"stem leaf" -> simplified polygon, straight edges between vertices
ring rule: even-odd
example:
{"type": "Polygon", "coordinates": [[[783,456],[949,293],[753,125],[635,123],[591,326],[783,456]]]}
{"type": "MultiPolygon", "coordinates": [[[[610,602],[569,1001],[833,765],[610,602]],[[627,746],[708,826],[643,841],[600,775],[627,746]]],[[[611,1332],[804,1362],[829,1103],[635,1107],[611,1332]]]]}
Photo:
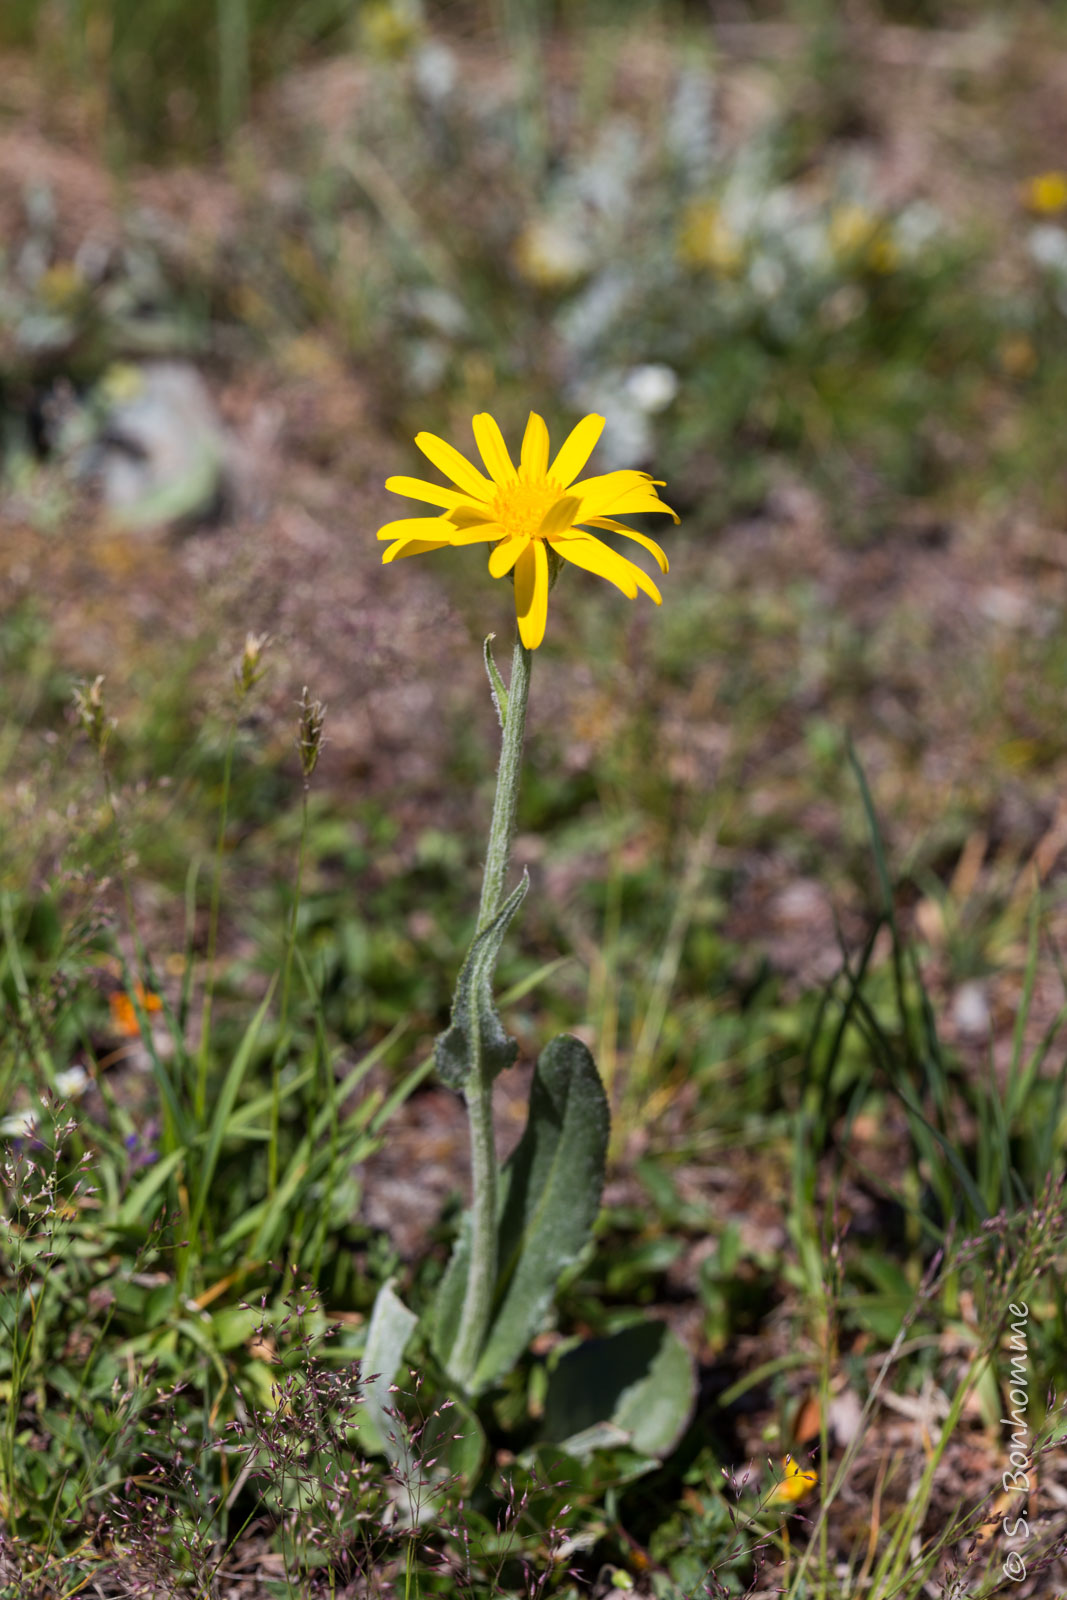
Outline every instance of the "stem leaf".
{"type": "Polygon", "coordinates": [[[451,1026],[436,1039],[434,1055],[437,1071],[447,1086],[461,1091],[472,1073],[480,1080],[490,1081],[513,1062],[517,1053],[517,1044],[505,1031],[493,1002],[492,983],[501,945],[508,926],[526,895],[529,885],[529,875],[524,872],[522,880],[505,902],[495,917],[473,941],[458,978],[453,1001],[451,1026]]]}
{"type": "Polygon", "coordinates": [[[490,691],[502,731],[506,726],[508,699],[508,693],[494,659],[491,646],[495,635],[491,634],[486,637],[483,647],[484,660],[490,685],[490,691]]]}

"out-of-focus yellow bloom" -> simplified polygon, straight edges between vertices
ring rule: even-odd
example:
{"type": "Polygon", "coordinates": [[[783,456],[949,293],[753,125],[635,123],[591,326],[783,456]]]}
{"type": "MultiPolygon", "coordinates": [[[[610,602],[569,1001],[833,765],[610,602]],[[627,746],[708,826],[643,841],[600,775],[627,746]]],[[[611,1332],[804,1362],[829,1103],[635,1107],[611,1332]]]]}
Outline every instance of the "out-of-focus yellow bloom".
{"type": "Polygon", "coordinates": [[[887,274],[895,270],[899,263],[899,253],[896,243],[883,228],[876,235],[870,244],[866,253],[866,263],[873,272],[887,274]]]}
{"type": "Polygon", "coordinates": [[[48,268],[38,281],[37,288],[41,299],[48,309],[59,312],[71,309],[84,297],[88,286],[74,262],[60,261],[48,268]]]}
{"type": "Polygon", "coordinates": [[[828,236],[831,248],[836,256],[856,256],[867,248],[878,227],[878,218],[864,207],[852,203],[840,205],[834,208],[829,219],[828,236]]]}
{"type": "Polygon", "coordinates": [[[736,276],[745,264],[745,249],[742,241],[723,218],[720,208],[712,201],[702,200],[691,203],[683,215],[678,241],[678,255],[683,264],[691,268],[709,270],[721,276],[736,276]]]}
{"type": "Polygon", "coordinates": [[[143,392],[145,385],[144,376],[140,368],[131,362],[118,361],[109,365],[103,375],[98,386],[98,393],[105,404],[109,406],[120,406],[128,403],[135,399],[143,392]]]}
{"type": "Polygon", "coordinates": [[[1024,202],[1031,211],[1043,215],[1057,214],[1067,208],[1067,172],[1060,170],[1050,170],[1032,177],[1024,184],[1023,195],[1024,202]]]}
{"type": "Polygon", "coordinates": [[[418,7],[409,0],[372,0],[361,8],[360,29],[363,41],[374,54],[385,57],[403,57],[418,40],[421,31],[418,7]]]}
{"type": "Polygon", "coordinates": [[[663,572],[669,570],[666,556],[656,541],[616,520],[620,516],[657,512],[679,518],[656,494],[661,482],[638,470],[620,470],[576,481],[604,429],[604,417],[591,414],[578,423],[550,462],[548,429],[539,414],[529,414],[518,467],[512,461],[497,423],[488,413],[474,416],[472,428],[488,477],[451,445],[426,431],[416,435],[416,445],[456,488],[398,475],[387,480],[386,487],[396,493],[444,508],[439,516],[406,517],[384,525],[377,539],[390,541],[382,562],[457,545],[490,543],[489,572],[495,579],[513,575],[519,634],[526,649],[537,649],[544,637],[550,579],[560,558],[606,579],[632,599],[641,590],[659,605],[661,594],[645,572],[588,531],[593,527],[623,535],[650,550],[663,572]]]}
{"type": "Polygon", "coordinates": [[[835,207],[829,219],[828,238],[832,252],[840,262],[864,265],[875,272],[888,273],[897,266],[899,258],[897,247],[889,233],[884,219],[860,205],[848,203],[835,207]]]}
{"type": "Polygon", "coordinates": [[[764,1502],[764,1506],[777,1505],[792,1505],[798,1503],[812,1491],[818,1482],[818,1475],[815,1470],[801,1468],[793,1459],[791,1455],[787,1455],[783,1462],[784,1477],[773,1487],[764,1502]]]}
{"type": "MultiPolygon", "coordinates": [[[[140,1031],[137,1015],[133,1000],[124,990],[109,995],[109,1006],[113,1025],[117,1033],[124,1037],[137,1037],[140,1031]]],[[[162,999],[156,994],[146,990],[139,982],[135,987],[135,994],[143,1011],[149,1014],[159,1012],[162,1008],[162,999]]]]}
{"type": "Polygon", "coordinates": [[[574,286],[587,276],[593,264],[590,250],[574,229],[553,218],[532,219],[523,229],[516,240],[513,252],[514,263],[521,277],[534,287],[550,292],[561,292],[574,286]]]}

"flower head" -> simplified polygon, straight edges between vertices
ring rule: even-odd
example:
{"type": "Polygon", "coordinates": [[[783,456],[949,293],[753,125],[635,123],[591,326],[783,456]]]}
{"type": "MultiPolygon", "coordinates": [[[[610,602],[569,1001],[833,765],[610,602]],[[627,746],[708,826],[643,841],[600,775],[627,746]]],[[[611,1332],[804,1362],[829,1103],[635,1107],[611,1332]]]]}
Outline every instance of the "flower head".
{"type": "Polygon", "coordinates": [[[791,1455],[786,1455],[783,1462],[784,1476],[773,1487],[765,1499],[765,1505],[792,1505],[797,1503],[808,1495],[818,1483],[818,1473],[814,1470],[801,1468],[791,1455]]]}
{"type": "Polygon", "coordinates": [[[1024,186],[1023,195],[1024,202],[1030,210],[1038,214],[1051,215],[1067,209],[1067,173],[1059,170],[1051,170],[1036,175],[1030,178],[1024,186]]]}
{"type": "Polygon", "coordinates": [[[658,496],[659,483],[642,471],[621,470],[577,481],[604,427],[604,418],[590,414],[575,427],[551,461],[547,426],[539,415],[531,413],[525,430],[518,467],[513,463],[495,419],[485,413],[473,417],[473,431],[488,477],[448,443],[425,431],[414,440],[425,456],[451,480],[452,488],[401,475],[389,478],[386,487],[396,493],[443,508],[439,516],[409,517],[390,522],[378,531],[378,540],[389,540],[383,562],[450,546],[490,543],[489,572],[496,579],[513,574],[519,632],[526,649],[537,649],[544,637],[550,581],[562,559],[604,578],[632,599],[641,590],[659,605],[662,596],[642,569],[612,549],[589,530],[600,529],[627,536],[651,552],[664,573],[669,569],[666,556],[654,540],[616,520],[620,516],[658,512],[679,518],[658,496]]]}
{"type": "MultiPolygon", "coordinates": [[[[139,1036],[140,1028],[134,1000],[126,991],[119,991],[108,995],[112,1023],[117,1033],[124,1037],[132,1038],[139,1036]]],[[[149,1014],[161,1011],[163,1002],[158,995],[147,990],[138,982],[134,987],[136,998],[144,1011],[149,1014]]]]}

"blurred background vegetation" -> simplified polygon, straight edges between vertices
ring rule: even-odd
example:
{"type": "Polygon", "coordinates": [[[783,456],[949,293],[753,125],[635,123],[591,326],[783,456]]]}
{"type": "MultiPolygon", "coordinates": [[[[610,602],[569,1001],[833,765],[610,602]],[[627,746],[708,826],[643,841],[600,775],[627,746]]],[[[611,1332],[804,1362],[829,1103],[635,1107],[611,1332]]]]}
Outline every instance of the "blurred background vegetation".
{"type": "MultiPolygon", "coordinates": [[[[557,1027],[580,1029],[596,1051],[616,1108],[615,1169],[598,1252],[567,1285],[558,1333],[607,1332],[651,1306],[681,1329],[701,1368],[700,1406],[668,1464],[604,1456],[565,1465],[576,1492],[545,1499],[522,1534],[545,1571],[545,1529],[562,1515],[585,1578],[616,1564],[666,1595],[693,1593],[733,1547],[720,1471],[797,1449],[850,1469],[819,1570],[826,1595],[861,1571],[886,1460],[884,1595],[905,1593],[912,1531],[933,1532],[999,1477],[997,1374],[967,1391],[962,1354],[997,1350],[996,1296],[1032,1273],[1035,1435],[1047,1386],[1067,1380],[1059,1200],[1045,1193],[1067,1145],[1062,1047],[1067,653],[1067,494],[1061,398],[1067,387],[1067,5],[885,0],[706,3],[340,0],[8,0],[0,13],[0,911],[0,1122],[9,1141],[35,1133],[55,1157],[50,1189],[4,1181],[9,1215],[63,1225],[63,1271],[3,1262],[49,1315],[5,1323],[7,1521],[43,1562],[71,1554],[100,1484],[139,1465],[138,1408],[109,1422],[105,1398],[134,1358],[187,1385],[204,1446],[197,1493],[231,1487],[208,1447],[243,1392],[269,1397],[273,1361],[246,1306],[280,1302],[278,1266],[299,1267],[357,1355],[376,1288],[392,1273],[415,1302],[441,1270],[463,1173],[460,1123],[424,1070],[473,914],[496,736],[479,660],[484,633],[508,629],[511,596],[469,551],[382,571],[372,534],[392,513],[384,477],[418,470],[412,435],[425,426],[467,447],[472,412],[490,409],[514,441],[532,407],[557,431],[591,409],[608,418],[599,462],[655,468],[681,518],[659,612],[571,576],[557,587],[536,672],[518,854],[537,882],[500,972],[525,1061],[557,1027]],[[323,760],[306,792],[294,741],[302,686],[328,704],[323,760]],[[888,1403],[856,1423],[880,1358],[904,1326],[912,1333],[888,1403]],[[101,674],[107,742],[94,750],[71,694],[101,674]],[[995,1262],[975,1250],[924,1288],[936,1251],[961,1234],[994,1241],[995,1262]],[[85,1157],[100,1175],[100,1199],[81,1210],[56,1201],[85,1157]],[[933,1424],[949,1415],[946,1468],[915,1501],[933,1424]],[[231,676],[249,632],[262,644],[262,681],[237,695],[231,676]],[[42,1092],[73,1105],[78,1132],[56,1142],[42,1092]]],[[[554,1336],[481,1420],[494,1451],[521,1452],[535,1433],[554,1336]]],[[[505,1144],[522,1098],[502,1090],[505,1144]]]]}

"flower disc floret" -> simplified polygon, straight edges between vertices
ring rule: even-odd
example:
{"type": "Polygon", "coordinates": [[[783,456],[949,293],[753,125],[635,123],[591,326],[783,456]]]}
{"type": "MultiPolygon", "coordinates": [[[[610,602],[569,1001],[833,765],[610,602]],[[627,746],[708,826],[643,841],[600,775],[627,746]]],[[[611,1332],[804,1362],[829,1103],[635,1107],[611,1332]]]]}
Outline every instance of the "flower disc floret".
{"type": "Polygon", "coordinates": [[[549,481],[531,483],[520,474],[514,483],[499,490],[494,499],[492,509],[496,520],[509,537],[529,539],[539,536],[542,523],[547,513],[563,496],[562,487],[549,481]]]}
{"type": "Polygon", "coordinates": [[[664,573],[669,569],[666,555],[653,539],[617,520],[620,516],[661,513],[680,519],[657,495],[662,483],[643,471],[623,470],[578,480],[604,427],[604,418],[591,414],[578,423],[550,462],[548,429],[540,416],[531,412],[524,434],[518,467],[512,462],[498,424],[487,412],[473,417],[472,426],[485,473],[445,441],[423,431],[416,438],[417,447],[451,482],[451,487],[401,475],[387,479],[387,489],[441,509],[438,516],[407,517],[388,523],[378,531],[378,539],[388,541],[383,563],[449,546],[490,543],[489,572],[496,579],[513,574],[519,635],[527,649],[538,648],[544,637],[550,581],[549,548],[555,556],[602,577],[633,599],[640,590],[661,604],[659,590],[641,567],[619,554],[590,530],[597,529],[621,535],[648,549],[664,573]]]}

